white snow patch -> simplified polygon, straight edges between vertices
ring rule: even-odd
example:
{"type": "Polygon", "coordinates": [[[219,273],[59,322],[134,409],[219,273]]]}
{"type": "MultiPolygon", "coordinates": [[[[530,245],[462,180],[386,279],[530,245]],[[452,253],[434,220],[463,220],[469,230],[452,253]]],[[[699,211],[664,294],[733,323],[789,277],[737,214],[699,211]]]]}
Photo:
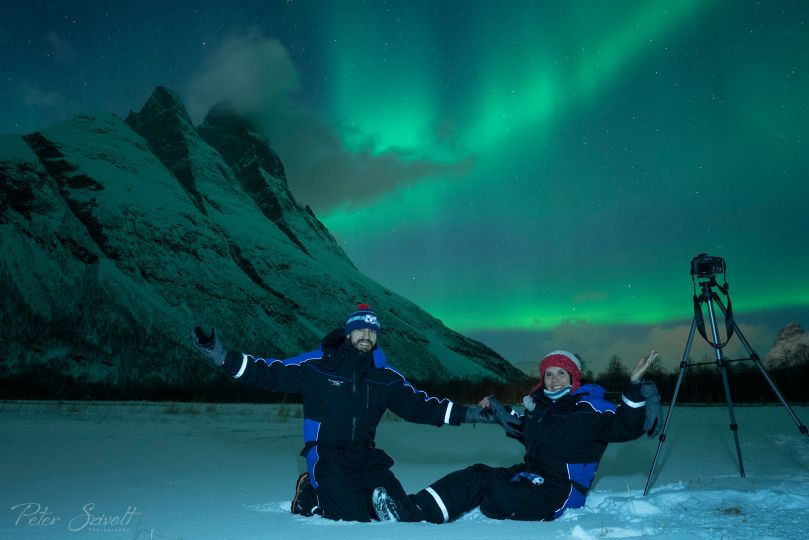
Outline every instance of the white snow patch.
{"type": "MultiPolygon", "coordinates": [[[[592,540],[609,538],[702,539],[803,539],[809,523],[809,467],[806,459],[809,443],[780,406],[739,407],[736,415],[747,477],[741,479],[730,434],[725,430],[727,410],[723,408],[678,406],[647,497],[642,494],[658,439],[645,439],[609,446],[585,508],[573,510],[551,523],[490,520],[476,509],[450,524],[408,523],[352,523],[297,516],[288,513],[295,480],[303,468],[301,419],[275,405],[201,405],[193,404],[4,402],[0,404],[0,476],[4,479],[0,497],[0,538],[31,540],[147,540],[240,540],[308,537],[360,540],[392,539],[489,540],[496,538],[530,538],[592,540]],[[694,429],[693,417],[714,430],[694,429]],[[84,525],[92,516],[95,526],[84,525]]],[[[492,426],[431,427],[392,421],[380,424],[377,443],[397,460],[394,471],[411,493],[452,471],[479,462],[500,466],[520,461],[522,449],[492,426]]],[[[794,408],[801,419],[809,418],[808,407],[794,408]]]]}

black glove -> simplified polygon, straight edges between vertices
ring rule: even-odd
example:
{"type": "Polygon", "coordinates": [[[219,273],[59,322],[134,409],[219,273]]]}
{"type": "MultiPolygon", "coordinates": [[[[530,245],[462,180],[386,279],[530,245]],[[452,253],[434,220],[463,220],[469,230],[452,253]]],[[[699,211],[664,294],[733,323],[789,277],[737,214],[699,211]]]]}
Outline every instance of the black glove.
{"type": "Polygon", "coordinates": [[[489,407],[498,423],[505,429],[507,435],[516,436],[521,435],[521,422],[519,418],[511,414],[499,400],[493,396],[489,396],[488,399],[489,403],[489,407]]]}
{"type": "Polygon", "coordinates": [[[640,383],[641,385],[641,393],[645,400],[645,406],[646,416],[644,424],[644,429],[649,437],[653,437],[659,434],[662,429],[662,407],[661,398],[654,382],[650,381],[644,381],[640,383]]]}
{"type": "Polygon", "coordinates": [[[499,423],[491,409],[485,408],[478,406],[468,406],[463,423],[499,423]]]}
{"type": "Polygon", "coordinates": [[[204,331],[199,327],[195,327],[191,334],[192,341],[194,345],[200,352],[211,360],[216,366],[220,366],[224,365],[227,352],[224,348],[214,328],[211,329],[210,335],[206,335],[204,331]]]}

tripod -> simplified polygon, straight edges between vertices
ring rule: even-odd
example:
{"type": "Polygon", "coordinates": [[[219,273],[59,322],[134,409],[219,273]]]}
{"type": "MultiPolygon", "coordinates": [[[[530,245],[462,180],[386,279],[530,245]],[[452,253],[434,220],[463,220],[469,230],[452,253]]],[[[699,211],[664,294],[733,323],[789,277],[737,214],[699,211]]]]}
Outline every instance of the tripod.
{"type": "MultiPolygon", "coordinates": [[[[740,476],[745,477],[742,455],[738,435],[738,427],[735,417],[727,373],[727,366],[730,362],[750,360],[754,362],[774,393],[796,423],[801,433],[809,440],[809,432],[785,400],[763,366],[759,357],[753,350],[733,319],[727,283],[719,286],[714,275],[698,275],[705,280],[699,282],[702,292],[699,296],[694,295],[694,306],[695,312],[672,398],[659,438],[659,442],[644,490],[643,495],[647,495],[662,446],[666,439],[667,429],[685,372],[689,365],[688,359],[695,335],[697,330],[715,351],[716,363],[720,371],[730,419],[730,429],[733,435],[738,461],[740,476]],[[735,331],[750,357],[730,361],[724,357],[723,348],[731,338],[735,331]],[[717,327],[714,303],[719,306],[725,318],[727,338],[724,344],[720,342],[717,327]],[[707,339],[702,314],[702,304],[707,305],[712,341],[707,339]],[[726,308],[718,294],[712,290],[714,286],[728,298],[728,307],[726,308]]],[[[713,362],[703,362],[691,365],[705,365],[713,362]]]]}

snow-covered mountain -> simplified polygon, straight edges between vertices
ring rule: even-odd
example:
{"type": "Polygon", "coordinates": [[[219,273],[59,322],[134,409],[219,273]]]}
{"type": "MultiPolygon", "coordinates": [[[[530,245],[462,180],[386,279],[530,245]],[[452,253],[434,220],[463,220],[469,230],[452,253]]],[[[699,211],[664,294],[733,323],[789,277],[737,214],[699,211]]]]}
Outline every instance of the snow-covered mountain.
{"type": "Polygon", "coordinates": [[[779,368],[784,367],[791,367],[803,362],[809,361],[809,332],[807,332],[796,322],[791,322],[781,329],[776,338],[771,349],[767,354],[764,363],[769,367],[779,368]]]}
{"type": "Polygon", "coordinates": [[[159,86],[139,113],[131,113],[125,121],[112,114],[83,115],[25,136],[0,136],[0,325],[0,368],[4,374],[57,374],[118,386],[149,383],[173,386],[207,380],[210,369],[189,343],[192,326],[216,326],[227,348],[281,358],[316,348],[323,335],[340,325],[358,302],[368,302],[379,315],[383,326],[380,343],[391,361],[413,379],[439,381],[454,379],[517,379],[524,376],[494,351],[449,329],[422,309],[361,274],[309,208],[298,204],[288,190],[282,162],[264,139],[245,121],[221,106],[212,109],[202,125],[195,128],[176,94],[159,86]]]}

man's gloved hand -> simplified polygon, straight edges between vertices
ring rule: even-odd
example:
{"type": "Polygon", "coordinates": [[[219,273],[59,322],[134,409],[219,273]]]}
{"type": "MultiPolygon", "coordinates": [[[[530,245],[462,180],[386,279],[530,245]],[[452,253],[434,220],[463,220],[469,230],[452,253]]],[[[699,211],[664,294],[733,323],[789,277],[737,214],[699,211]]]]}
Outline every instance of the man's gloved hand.
{"type": "Polygon", "coordinates": [[[211,360],[216,366],[220,366],[224,365],[227,352],[224,348],[214,328],[211,329],[210,335],[206,335],[204,331],[199,327],[195,327],[191,334],[192,341],[194,345],[200,352],[211,360]]]}
{"type": "Polygon", "coordinates": [[[644,424],[644,429],[649,437],[653,437],[659,434],[662,429],[662,402],[657,388],[654,382],[650,381],[641,381],[641,393],[645,400],[646,418],[644,424]]]}
{"type": "Polygon", "coordinates": [[[485,398],[489,402],[489,407],[498,423],[503,427],[508,435],[517,436],[521,434],[521,421],[516,416],[512,415],[498,399],[492,396],[485,398]]]}
{"type": "Polygon", "coordinates": [[[491,409],[485,408],[478,406],[468,406],[463,423],[499,423],[491,409]]]}

